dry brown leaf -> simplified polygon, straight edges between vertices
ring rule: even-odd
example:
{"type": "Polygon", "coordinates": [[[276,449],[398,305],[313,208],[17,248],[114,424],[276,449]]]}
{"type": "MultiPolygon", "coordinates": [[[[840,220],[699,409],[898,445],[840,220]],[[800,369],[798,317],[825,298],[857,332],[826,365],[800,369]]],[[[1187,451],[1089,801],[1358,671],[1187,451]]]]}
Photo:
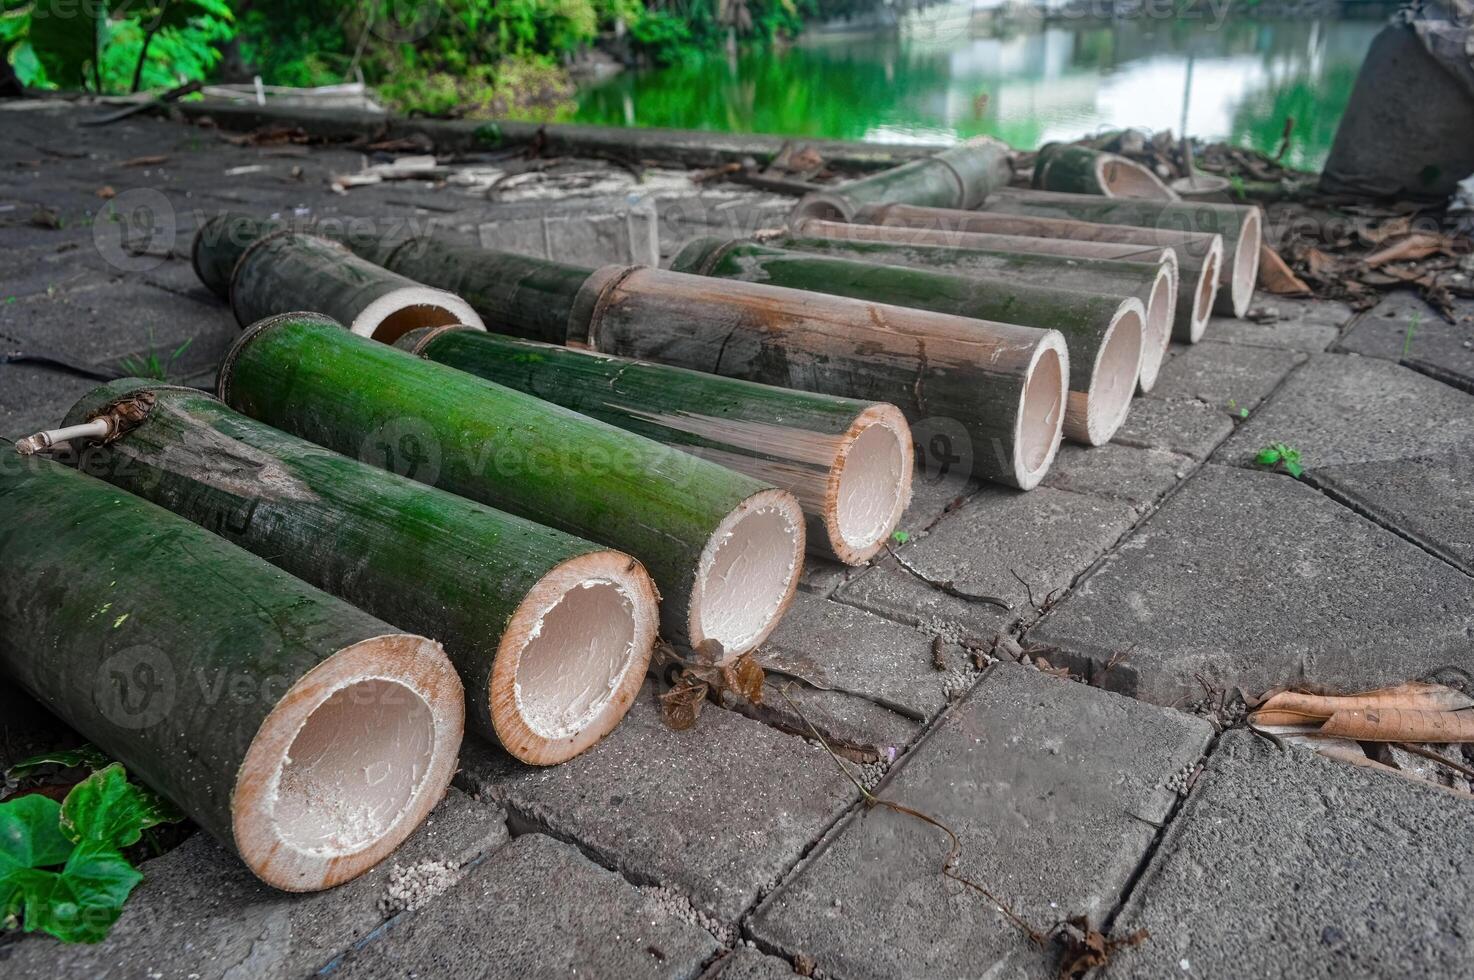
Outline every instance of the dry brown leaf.
{"type": "Polygon", "coordinates": [[[1285,296],[1311,296],[1311,288],[1294,273],[1275,250],[1266,245],[1261,245],[1258,276],[1260,287],[1273,294],[1285,296]]]}
{"type": "Polygon", "coordinates": [[[1138,945],[1150,938],[1146,928],[1139,929],[1121,939],[1109,939],[1099,931],[1090,927],[1087,916],[1071,916],[1063,926],[1057,929],[1055,935],[1066,947],[1060,963],[1059,976],[1062,980],[1079,976],[1090,970],[1106,965],[1117,950],[1138,945]]]}
{"type": "Polygon", "coordinates": [[[95,193],[97,197],[103,200],[109,200],[115,197],[117,192],[111,185],[104,185],[98,189],[95,193]]]}
{"type": "Polygon", "coordinates": [[[1335,259],[1326,253],[1316,248],[1308,248],[1303,256],[1308,270],[1311,275],[1322,279],[1334,278],[1338,273],[1338,265],[1335,259]]]}
{"type": "Polygon", "coordinates": [[[1373,228],[1364,228],[1358,227],[1356,231],[1357,236],[1369,247],[1379,245],[1388,239],[1397,237],[1409,233],[1411,229],[1411,218],[1405,215],[1387,220],[1373,228]]]}
{"type": "Polygon", "coordinates": [[[1474,742],[1474,711],[1445,711],[1389,708],[1369,708],[1340,711],[1330,717],[1320,729],[1321,734],[1374,742],[1431,742],[1435,743],[1474,742]]]}
{"type": "Polygon", "coordinates": [[[1317,724],[1325,720],[1329,715],[1316,714],[1293,710],[1273,708],[1266,708],[1253,712],[1249,717],[1249,722],[1258,727],[1289,725],[1317,724]]]}
{"type": "Polygon", "coordinates": [[[1412,235],[1366,256],[1362,261],[1370,269],[1392,262],[1420,260],[1434,254],[1447,251],[1451,243],[1445,236],[1421,233],[1412,235]]]}
{"type": "Polygon", "coordinates": [[[152,166],[162,164],[166,162],[168,157],[164,155],[147,155],[128,159],[119,164],[120,167],[131,167],[152,166]]]}
{"type": "MultiPolygon", "coordinates": [[[[1370,708],[1451,711],[1474,706],[1474,700],[1461,692],[1444,685],[1421,682],[1410,682],[1389,687],[1346,695],[1320,695],[1291,691],[1280,692],[1262,702],[1259,711],[1285,711],[1307,716],[1312,719],[1327,719],[1341,711],[1370,708]]],[[[1298,723],[1265,721],[1265,724],[1298,723]]]]}
{"type": "Polygon", "coordinates": [[[696,723],[708,693],[707,684],[699,682],[682,682],[660,696],[665,724],[674,731],[683,731],[692,728],[696,723]]]}
{"type": "Polygon", "coordinates": [[[722,665],[721,672],[725,689],[741,695],[754,704],[762,704],[765,677],[764,672],[752,654],[748,652],[743,654],[730,664],[722,665]]]}

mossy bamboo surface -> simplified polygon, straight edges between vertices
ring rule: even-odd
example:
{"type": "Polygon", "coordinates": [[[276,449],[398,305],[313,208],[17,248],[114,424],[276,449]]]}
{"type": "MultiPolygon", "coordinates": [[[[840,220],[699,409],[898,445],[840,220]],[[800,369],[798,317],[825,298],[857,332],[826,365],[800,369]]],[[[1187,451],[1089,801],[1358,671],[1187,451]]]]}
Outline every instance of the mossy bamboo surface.
{"type": "Polygon", "coordinates": [[[302,891],[324,888],[348,879],[387,855],[419,821],[410,813],[396,831],[350,859],[322,860],[283,842],[239,814],[257,812],[245,801],[273,793],[283,763],[264,773],[255,766],[271,718],[334,692],[315,690],[316,678],[371,648],[384,676],[419,677],[424,695],[451,708],[438,722],[449,753],[418,785],[418,802],[427,813],[449,784],[463,721],[460,684],[437,643],[410,636],[148,501],[50,460],[8,457],[0,473],[0,663],[7,674],[57,715],[178,805],[221,842],[236,850],[253,872],[276,887],[302,891]]]}
{"type": "Polygon", "coordinates": [[[810,551],[857,564],[869,559],[888,538],[908,500],[912,456],[909,430],[899,412],[889,405],[741,381],[700,372],[453,327],[417,331],[402,338],[397,345],[430,360],[527,393],[664,444],[674,446],[793,492],[803,506],[808,525],[807,541],[810,551]],[[850,442],[864,425],[882,423],[894,429],[903,448],[895,480],[896,502],[875,543],[860,551],[845,542],[835,514],[843,461],[850,442]]]}
{"type": "Polygon", "coordinates": [[[794,217],[818,217],[851,220],[856,209],[864,205],[893,202],[953,208],[972,208],[978,206],[991,191],[1006,186],[1012,175],[1011,152],[1007,145],[989,137],[978,137],[924,159],[914,161],[841,185],[833,190],[809,194],[797,207],[794,217]]]}
{"type": "Polygon", "coordinates": [[[1170,201],[1179,200],[1179,196],[1146,167],[1126,158],[1075,144],[1050,143],[1040,148],[1035,160],[1032,183],[1035,189],[1112,197],[1170,201]]]}
{"type": "Polygon", "coordinates": [[[351,245],[356,253],[371,262],[382,265],[384,260],[404,239],[380,234],[381,222],[366,218],[261,218],[238,212],[225,212],[208,219],[197,231],[192,244],[192,263],[197,276],[203,284],[222,299],[229,300],[231,280],[240,258],[257,240],[278,232],[289,231],[318,235],[351,245]]]}
{"type": "MultiPolygon", "coordinates": [[[[91,447],[79,456],[82,469],[211,530],[298,577],[384,620],[443,642],[466,688],[468,717],[480,734],[501,741],[514,756],[535,764],[581,752],[604,734],[584,731],[535,746],[506,713],[493,717],[493,671],[514,616],[540,581],[562,566],[589,566],[591,580],[614,569],[631,608],[644,607],[653,626],[656,594],[646,575],[619,553],[336,453],[245,416],[198,390],[127,379],[93,389],[71,409],[66,425],[96,418],[123,400],[146,403],[144,419],[113,442],[91,447]]],[[[614,693],[621,718],[638,690],[653,641],[653,632],[614,693]]],[[[507,648],[515,657],[526,637],[507,637],[507,648]]]]}
{"type": "Polygon", "coordinates": [[[1060,333],[1004,324],[982,324],[965,318],[813,292],[636,267],[609,266],[596,272],[582,292],[574,322],[583,328],[570,338],[604,353],[662,362],[714,374],[808,391],[891,403],[900,408],[914,427],[919,420],[957,426],[968,445],[952,447],[970,457],[973,475],[1028,489],[1039,483],[1057,451],[1063,419],[1068,359],[1060,333]]]}
{"type": "MultiPolygon", "coordinates": [[[[695,645],[706,637],[692,620],[704,548],[722,523],[742,506],[792,507],[798,542],[802,541],[801,515],[792,499],[760,481],[514,390],[349,334],[326,316],[286,315],[258,323],[233,346],[220,371],[219,396],[231,408],[325,447],[390,468],[409,477],[623,551],[643,562],[662,592],[662,624],[668,639],[695,645]]],[[[774,616],[791,600],[791,585],[774,616]]]]}
{"type": "MultiPolygon", "coordinates": [[[[1103,290],[1092,294],[1010,280],[985,280],[961,274],[790,251],[752,242],[703,238],[692,241],[672,260],[671,270],[827,293],[987,321],[1058,331],[1064,335],[1069,352],[1071,401],[1082,401],[1080,426],[1067,426],[1066,435],[1083,439],[1083,402],[1096,393],[1098,356],[1126,303],[1134,299],[1129,292],[1103,290]]],[[[1144,328],[1144,304],[1135,299],[1136,330],[1144,328]]],[[[1129,383],[1134,390],[1138,378],[1134,365],[1129,383]]]]}
{"type": "Polygon", "coordinates": [[[1219,280],[1230,288],[1219,292],[1218,310],[1225,315],[1242,317],[1246,312],[1257,277],[1262,221],[1258,207],[1197,201],[1156,201],[1101,197],[1093,195],[1005,189],[991,193],[982,207],[989,212],[1038,217],[1059,217],[1101,224],[1167,231],[1220,235],[1223,239],[1225,275],[1219,280]]]}

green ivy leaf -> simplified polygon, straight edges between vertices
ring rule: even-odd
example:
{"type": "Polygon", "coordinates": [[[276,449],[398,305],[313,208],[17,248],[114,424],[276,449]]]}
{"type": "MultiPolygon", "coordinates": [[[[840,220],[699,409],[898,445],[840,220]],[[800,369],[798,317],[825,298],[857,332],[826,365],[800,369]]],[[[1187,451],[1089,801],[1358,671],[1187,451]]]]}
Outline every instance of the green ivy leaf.
{"type": "Polygon", "coordinates": [[[123,765],[114,762],[76,785],[68,794],[61,807],[60,822],[61,832],[74,843],[95,843],[113,847],[127,847],[137,842],[150,817],[148,807],[134,786],[129,783],[123,765]]]}
{"type": "Polygon", "coordinates": [[[9,882],[0,884],[0,898],[11,910],[12,917],[20,915],[26,932],[43,931],[65,942],[96,943],[106,937],[133,888],[142,880],[142,875],[116,850],[92,844],[79,845],[61,872],[27,869],[10,876],[9,882]],[[4,899],[7,883],[11,891],[9,898],[4,899]]]}
{"type": "MultiPolygon", "coordinates": [[[[10,800],[0,805],[0,882],[14,871],[64,864],[75,846],[61,832],[59,826],[61,804],[40,794],[31,794],[10,800]]],[[[0,907],[5,904],[0,897],[0,907]]]]}
{"type": "Polygon", "coordinates": [[[32,756],[7,769],[7,775],[11,778],[16,779],[33,774],[43,766],[54,765],[66,768],[79,768],[94,772],[104,768],[113,762],[111,758],[89,743],[75,749],[47,752],[32,756]]]}

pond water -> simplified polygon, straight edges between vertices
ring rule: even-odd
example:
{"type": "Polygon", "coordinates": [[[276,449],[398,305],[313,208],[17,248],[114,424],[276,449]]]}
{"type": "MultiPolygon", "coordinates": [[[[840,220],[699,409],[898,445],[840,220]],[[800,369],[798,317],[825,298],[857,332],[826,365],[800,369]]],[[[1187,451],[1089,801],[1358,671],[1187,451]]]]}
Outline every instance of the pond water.
{"type": "Polygon", "coordinates": [[[1275,152],[1287,115],[1296,119],[1286,163],[1317,170],[1326,157],[1361,61],[1383,20],[1202,21],[1147,19],[991,28],[983,35],[963,17],[961,25],[938,16],[903,33],[820,39],[789,47],[747,50],[734,59],[718,54],[668,68],[626,73],[581,92],[576,119],[587,122],[904,142],[944,143],[976,134],[995,135],[1020,148],[1127,126],[1181,132],[1185,106],[1188,133],[1275,152]]]}

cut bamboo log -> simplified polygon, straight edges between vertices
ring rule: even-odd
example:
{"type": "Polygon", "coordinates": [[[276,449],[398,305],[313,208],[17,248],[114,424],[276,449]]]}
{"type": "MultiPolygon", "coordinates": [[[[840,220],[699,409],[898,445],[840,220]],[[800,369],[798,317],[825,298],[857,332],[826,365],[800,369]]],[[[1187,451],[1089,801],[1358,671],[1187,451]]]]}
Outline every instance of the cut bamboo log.
{"type": "Polygon", "coordinates": [[[947,454],[970,465],[969,474],[1028,490],[1039,483],[1056,455],[1061,437],[1069,364],[1063,336],[1056,331],[972,321],[965,318],[787,288],[716,279],[642,267],[605,266],[581,289],[569,341],[611,355],[658,361],[709,373],[796,389],[890,403],[900,408],[914,428],[919,420],[946,428],[947,454]]]}
{"type": "Polygon", "coordinates": [[[78,456],[80,468],[185,517],[367,612],[441,641],[465,685],[470,724],[523,762],[539,766],[560,763],[588,749],[619,723],[639,691],[654,644],[658,618],[657,591],[643,567],[626,555],[340,455],[246,417],[198,390],[127,379],[96,388],[73,406],[67,421],[127,417],[112,440],[85,448],[78,456]]]}
{"type": "Polygon", "coordinates": [[[720,464],[792,492],[802,505],[808,524],[806,538],[809,550],[851,564],[862,564],[878,553],[895,529],[910,498],[913,446],[905,417],[892,405],[791,390],[451,326],[413,331],[400,339],[398,346],[427,359],[524,392],[720,464]]]}
{"type": "Polygon", "coordinates": [[[318,235],[358,246],[355,251],[371,262],[382,265],[382,258],[400,243],[398,239],[386,240],[377,233],[379,221],[350,217],[298,218],[260,218],[237,212],[223,212],[212,217],[202,224],[193,239],[191,257],[193,268],[200,281],[220,298],[229,301],[231,283],[236,266],[244,252],[259,239],[278,232],[287,231],[318,235]]]}
{"type": "Polygon", "coordinates": [[[983,280],[962,275],[790,251],[748,241],[701,238],[690,242],[671,262],[672,271],[809,290],[970,318],[973,332],[992,335],[1004,323],[1063,333],[1069,353],[1069,392],[1063,428],[1064,436],[1092,446],[1107,443],[1126,417],[1138,382],[1146,310],[1140,300],[1123,292],[1084,293],[1011,281],[983,280]]]}
{"type": "Polygon", "coordinates": [[[901,228],[917,232],[916,241],[1001,248],[1086,257],[1113,257],[1111,250],[1154,252],[1159,249],[1171,249],[1177,258],[1180,280],[1193,288],[1179,290],[1179,304],[1174,324],[1174,339],[1196,343],[1203,335],[1220,293],[1220,286],[1229,274],[1223,263],[1223,239],[1219,235],[1146,229],[1061,218],[1048,218],[895,205],[861,209],[850,233],[854,237],[876,236],[883,239],[903,238],[901,228]],[[1006,238],[1016,239],[1017,244],[1002,241],[1006,238]],[[981,234],[987,238],[963,238],[981,234]]]}
{"type": "Polygon", "coordinates": [[[51,460],[0,467],[0,667],[57,715],[179,806],[273,888],[310,892],[351,880],[383,860],[419,825],[445,793],[455,769],[465,715],[461,682],[438,643],[394,628],[162,508],[51,460]]]}
{"type": "Polygon", "coordinates": [[[1123,199],[1105,199],[1092,195],[1003,189],[990,194],[984,206],[990,212],[1045,217],[1062,217],[1102,224],[1222,235],[1227,269],[1221,280],[1229,289],[1218,302],[1220,313],[1242,318],[1248,311],[1257,277],[1262,233],[1262,213],[1258,207],[1204,202],[1172,202],[1123,199]]]}
{"type": "Polygon", "coordinates": [[[333,450],[385,466],[412,478],[626,552],[645,564],[663,595],[661,618],[666,638],[703,651],[717,645],[732,658],[760,644],[790,604],[802,564],[805,525],[799,504],[788,492],[528,395],[348,334],[328,317],[290,313],[254,324],[225,356],[218,384],[219,397],[235,410],[333,450]]]}
{"type": "Polygon", "coordinates": [[[815,192],[804,197],[794,211],[793,218],[811,217],[847,221],[852,220],[855,210],[864,205],[891,202],[969,209],[978,207],[991,191],[1007,186],[1012,174],[1011,149],[1005,144],[989,137],[977,137],[929,157],[914,161],[841,185],[833,190],[815,192]]]}
{"type": "Polygon", "coordinates": [[[1040,148],[1035,161],[1032,184],[1037,189],[1124,198],[1170,201],[1180,201],[1179,195],[1159,179],[1150,169],[1127,158],[1074,144],[1048,143],[1040,148]]]}
{"type": "MultiPolygon", "coordinates": [[[[995,286],[1047,284],[1050,289],[1063,289],[1090,295],[1136,296],[1145,307],[1139,386],[1143,393],[1152,390],[1171,339],[1178,288],[1177,267],[1174,253],[1167,249],[1158,250],[1156,263],[1086,259],[950,246],[857,240],[844,237],[808,237],[781,234],[762,238],[765,245],[797,251],[967,276],[995,286]]],[[[816,222],[840,230],[869,226],[816,222]]]]}
{"type": "Polygon", "coordinates": [[[242,327],[267,317],[297,310],[317,311],[343,322],[354,334],[389,343],[413,328],[461,323],[481,328],[481,319],[466,301],[450,292],[430,288],[361,258],[340,243],[318,236],[280,230],[258,239],[247,247],[235,265],[231,285],[231,304],[242,327]]]}

